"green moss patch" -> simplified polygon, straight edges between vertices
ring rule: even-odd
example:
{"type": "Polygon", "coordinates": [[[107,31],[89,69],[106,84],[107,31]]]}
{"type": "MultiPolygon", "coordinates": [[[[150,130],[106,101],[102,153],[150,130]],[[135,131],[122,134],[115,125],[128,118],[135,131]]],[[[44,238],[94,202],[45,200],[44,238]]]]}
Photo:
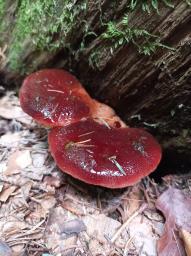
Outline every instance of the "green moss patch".
{"type": "Polygon", "coordinates": [[[22,0],[18,9],[15,27],[13,33],[13,41],[9,50],[10,68],[14,70],[18,70],[22,69],[22,57],[25,53],[22,51],[24,46],[29,45],[35,49],[51,51],[51,52],[56,50],[64,45],[66,36],[72,27],[75,23],[76,17],[80,12],[85,10],[86,6],[83,1],[81,4],[77,4],[76,1],[64,0],[66,1],[56,0],[37,0],[33,1],[27,0],[22,0]]]}

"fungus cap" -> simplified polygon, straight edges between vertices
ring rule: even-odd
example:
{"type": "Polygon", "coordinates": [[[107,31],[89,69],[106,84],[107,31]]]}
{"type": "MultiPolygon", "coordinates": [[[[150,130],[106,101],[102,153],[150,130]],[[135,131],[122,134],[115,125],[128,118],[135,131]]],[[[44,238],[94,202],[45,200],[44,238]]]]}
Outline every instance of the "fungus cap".
{"type": "Polygon", "coordinates": [[[80,180],[92,184],[112,188],[120,188],[135,184],[142,178],[148,175],[155,170],[161,159],[161,148],[157,141],[147,132],[142,129],[134,128],[109,128],[103,124],[101,124],[89,119],[84,121],[77,122],[65,127],[53,128],[49,134],[49,143],[51,153],[55,161],[61,170],[80,180]]]}
{"type": "Polygon", "coordinates": [[[72,75],[66,71],[57,69],[45,69],[36,72],[26,77],[21,87],[19,95],[20,101],[21,106],[23,110],[41,124],[52,127],[57,126],[61,126],[66,125],[79,120],[90,115],[91,109],[96,104],[87,93],[76,78],[72,75]]]}

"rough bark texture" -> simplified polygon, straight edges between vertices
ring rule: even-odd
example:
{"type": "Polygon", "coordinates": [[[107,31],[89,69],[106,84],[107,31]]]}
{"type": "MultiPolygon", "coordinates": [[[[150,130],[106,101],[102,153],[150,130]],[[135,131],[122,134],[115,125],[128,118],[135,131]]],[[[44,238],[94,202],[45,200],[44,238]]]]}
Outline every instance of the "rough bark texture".
{"type": "MultiPolygon", "coordinates": [[[[61,12],[68,12],[73,14],[69,19],[67,15],[62,16],[62,22],[55,28],[48,29],[44,36],[49,39],[38,41],[39,35],[43,29],[43,24],[38,25],[38,14],[36,23],[32,26],[32,30],[23,33],[23,28],[18,22],[23,14],[22,1],[6,1],[6,3],[0,14],[4,21],[4,25],[0,27],[1,49],[7,44],[7,48],[2,55],[1,64],[1,80],[8,84],[12,83],[19,84],[25,74],[34,70],[45,67],[63,67],[73,72],[80,79],[92,96],[114,107],[121,117],[130,125],[145,126],[158,136],[165,148],[174,148],[180,152],[188,153],[191,148],[191,64],[191,8],[185,1],[173,0],[174,8],[167,7],[163,4],[159,5],[160,16],[153,8],[150,14],[142,11],[139,5],[134,12],[128,12],[129,20],[129,27],[147,29],[151,34],[160,35],[161,42],[175,48],[174,50],[160,48],[148,57],[139,53],[134,43],[123,43],[115,48],[115,40],[107,40],[102,37],[107,28],[108,21],[114,20],[118,25],[128,10],[127,6],[130,1],[113,1],[109,0],[95,1],[70,1],[70,7],[63,1],[56,1],[56,19],[54,12],[48,18],[45,12],[44,25],[46,29],[56,21],[61,12]],[[22,38],[17,32],[22,27],[22,38]]],[[[140,37],[136,43],[144,45],[144,38],[140,37]]]]}

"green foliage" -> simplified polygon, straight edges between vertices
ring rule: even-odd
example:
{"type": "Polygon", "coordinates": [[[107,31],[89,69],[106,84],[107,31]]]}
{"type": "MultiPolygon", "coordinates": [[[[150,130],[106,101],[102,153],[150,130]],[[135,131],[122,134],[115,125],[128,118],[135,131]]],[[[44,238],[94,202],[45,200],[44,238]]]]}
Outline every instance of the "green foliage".
{"type": "Polygon", "coordinates": [[[67,35],[76,22],[77,21],[77,17],[81,11],[86,11],[86,3],[87,2],[83,1],[78,5],[75,0],[36,0],[32,1],[28,0],[21,0],[19,8],[16,19],[16,24],[13,32],[14,36],[14,40],[11,45],[9,52],[10,65],[13,70],[17,70],[21,68],[21,63],[18,63],[19,57],[23,54],[22,50],[24,41],[27,43],[27,40],[32,40],[32,43],[35,49],[53,51],[55,51],[59,48],[65,45],[65,40],[67,35]]]}
{"type": "MultiPolygon", "coordinates": [[[[86,47],[89,39],[88,36],[97,36],[91,29],[90,24],[87,23],[86,19],[83,20],[87,10],[87,0],[75,1],[77,0],[19,0],[17,8],[17,15],[15,21],[15,25],[12,38],[13,38],[8,51],[8,55],[9,65],[12,70],[26,71],[22,60],[26,58],[27,54],[27,44],[30,48],[28,53],[31,53],[31,46],[35,52],[40,51],[54,52],[61,48],[68,49],[70,55],[77,59],[86,47]],[[77,31],[76,27],[79,22],[83,32],[79,45],[74,49],[70,42],[71,32],[77,31]],[[82,19],[79,21],[78,17],[82,19]]],[[[100,37],[106,41],[106,46],[101,46],[92,52],[89,58],[90,65],[94,66],[107,55],[109,50],[112,53],[120,47],[128,43],[133,43],[139,52],[149,56],[159,48],[164,47],[172,50],[172,48],[162,44],[159,37],[150,33],[144,29],[140,28],[130,28],[128,20],[128,15],[125,15],[123,19],[119,22],[111,21],[105,25],[102,20],[102,16],[101,1],[96,1],[96,5],[100,12],[100,22],[101,29],[105,29],[105,32],[100,37]]],[[[131,13],[138,8],[141,8],[146,14],[153,10],[159,11],[159,4],[159,0],[129,0],[128,3],[127,14],[131,13]]],[[[0,0],[0,18],[3,13],[6,0],[0,0]]],[[[168,0],[161,0],[160,2],[170,7],[173,7],[172,1],[168,0]]],[[[184,0],[190,5],[191,0],[184,0]]],[[[32,65],[37,63],[32,63],[32,65]]]]}
{"type": "MultiPolygon", "coordinates": [[[[141,8],[144,12],[151,13],[152,8],[153,9],[158,13],[159,13],[159,0],[131,0],[128,6],[130,9],[131,10],[133,11],[138,8],[141,8]]],[[[160,2],[164,4],[169,7],[174,8],[174,4],[173,6],[172,1],[168,0],[161,0],[160,2]]]]}
{"type": "Polygon", "coordinates": [[[0,0],[0,17],[2,17],[3,13],[4,13],[5,1],[6,0],[0,0]]]}
{"type": "MultiPolygon", "coordinates": [[[[156,11],[159,15],[159,4],[162,4],[168,7],[173,8],[174,8],[174,5],[172,0],[130,0],[128,4],[128,8],[132,11],[137,10],[135,9],[141,8],[143,12],[151,13],[152,10],[156,11]]],[[[185,0],[186,3],[190,6],[191,6],[191,0],[185,0]]]]}
{"type": "MultiPolygon", "coordinates": [[[[172,51],[175,49],[166,45],[161,42],[160,36],[150,33],[146,29],[142,28],[132,27],[129,24],[129,14],[138,9],[141,8],[144,13],[149,13],[153,10],[159,14],[159,0],[129,0],[128,2],[126,14],[124,16],[121,21],[117,22],[115,21],[111,21],[106,24],[102,23],[103,26],[106,26],[106,29],[104,33],[102,33],[101,38],[105,40],[106,44],[103,46],[101,45],[96,48],[96,50],[93,50],[89,57],[89,64],[94,68],[99,68],[101,60],[107,56],[108,50],[112,54],[119,48],[126,44],[131,43],[135,46],[140,54],[149,55],[155,53],[157,49],[161,48],[165,48],[172,51]]],[[[160,5],[162,4],[170,8],[175,8],[171,0],[161,0],[160,5]]],[[[187,4],[191,5],[191,0],[185,0],[187,4]]]]}
{"type": "Polygon", "coordinates": [[[147,30],[138,28],[131,28],[129,25],[128,15],[125,15],[121,22],[120,21],[117,25],[115,22],[109,22],[107,26],[106,32],[102,34],[102,37],[107,40],[112,42],[112,45],[110,49],[110,50],[112,54],[114,50],[119,48],[119,47],[131,42],[132,43],[133,43],[140,53],[142,53],[146,55],[151,55],[154,51],[155,53],[156,49],[161,47],[163,48],[167,48],[172,50],[173,49],[169,47],[161,43],[160,44],[160,40],[159,36],[149,33],[147,30]],[[140,43],[142,40],[142,44],[140,43]]]}
{"type": "MultiPolygon", "coordinates": [[[[0,21],[1,19],[0,26],[0,32],[2,29],[4,24],[3,23],[3,18],[5,6],[5,2],[6,4],[5,0],[0,0],[0,21]]],[[[1,42],[1,37],[0,40],[1,42]]]]}
{"type": "Polygon", "coordinates": [[[190,7],[191,5],[191,0],[186,0],[186,2],[190,7]]]}
{"type": "Polygon", "coordinates": [[[92,52],[89,56],[88,60],[89,64],[92,68],[93,69],[98,68],[98,64],[99,60],[100,59],[102,54],[101,49],[96,49],[96,50],[92,52]]]}

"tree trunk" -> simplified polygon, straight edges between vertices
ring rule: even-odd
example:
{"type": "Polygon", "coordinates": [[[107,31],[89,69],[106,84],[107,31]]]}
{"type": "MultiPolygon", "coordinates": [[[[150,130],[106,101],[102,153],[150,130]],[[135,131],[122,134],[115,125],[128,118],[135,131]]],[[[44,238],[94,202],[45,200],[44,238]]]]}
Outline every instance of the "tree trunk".
{"type": "Polygon", "coordinates": [[[0,1],[0,17],[3,22],[0,26],[1,68],[1,81],[6,85],[14,84],[19,85],[24,75],[40,68],[49,67],[59,67],[67,69],[73,72],[85,86],[92,96],[112,106],[117,112],[129,125],[144,126],[157,136],[165,148],[189,154],[191,147],[191,49],[191,9],[188,1],[173,0],[173,7],[160,2],[159,6],[149,4],[145,6],[140,0],[136,6],[130,5],[133,1],[100,0],[96,1],[76,0],[71,1],[51,0],[37,0],[33,1],[25,0],[0,1]]]}

